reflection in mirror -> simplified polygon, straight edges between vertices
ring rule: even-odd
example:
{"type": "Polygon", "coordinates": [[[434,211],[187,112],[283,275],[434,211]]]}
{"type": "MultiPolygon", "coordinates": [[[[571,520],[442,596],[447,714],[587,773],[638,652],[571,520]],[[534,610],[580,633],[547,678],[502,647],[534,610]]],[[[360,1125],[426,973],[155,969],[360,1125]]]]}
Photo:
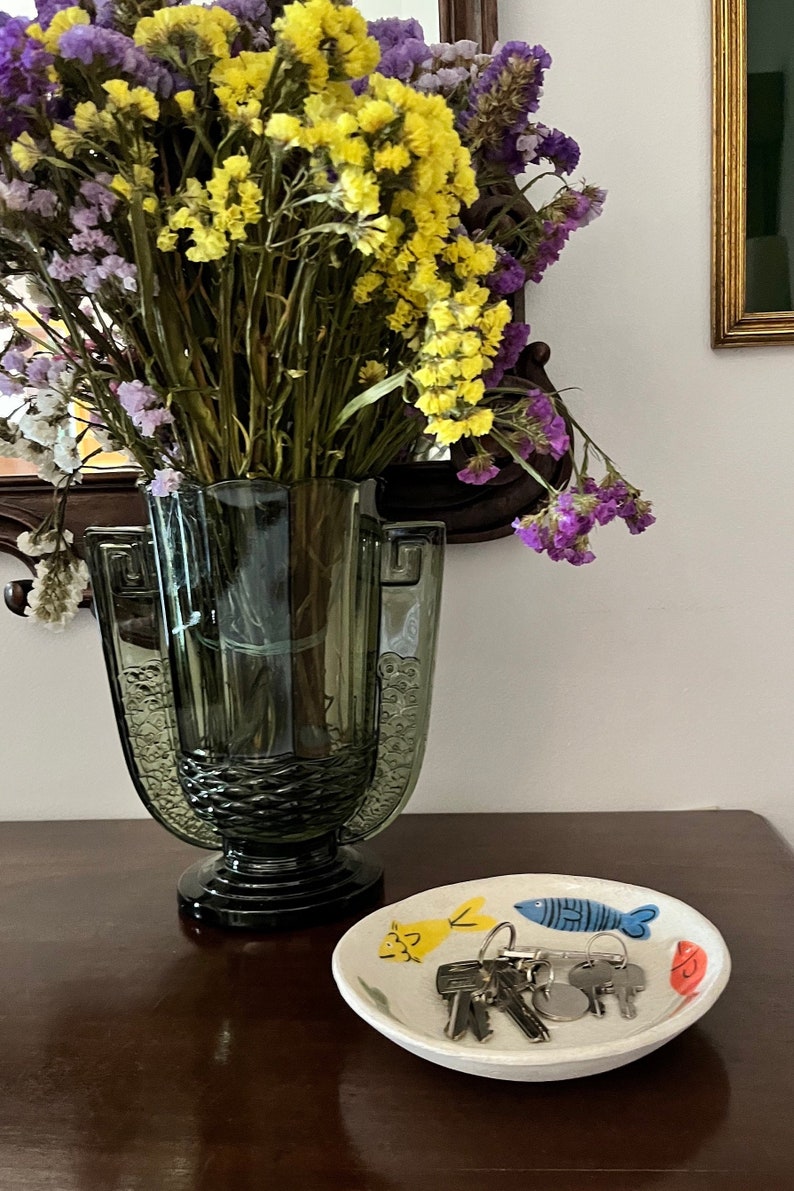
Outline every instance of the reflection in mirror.
{"type": "Polygon", "coordinates": [[[713,278],[712,345],[735,346],[794,341],[794,49],[794,4],[789,0],[714,0],[713,278]]]}

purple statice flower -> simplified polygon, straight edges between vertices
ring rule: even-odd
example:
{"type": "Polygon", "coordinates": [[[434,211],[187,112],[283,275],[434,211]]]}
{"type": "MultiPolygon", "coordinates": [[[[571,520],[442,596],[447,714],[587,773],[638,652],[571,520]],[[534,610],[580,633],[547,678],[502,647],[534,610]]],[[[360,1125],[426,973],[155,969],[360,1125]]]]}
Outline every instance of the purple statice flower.
{"type": "Polygon", "coordinates": [[[573,221],[577,227],[587,226],[602,214],[603,206],[607,196],[606,190],[592,186],[585,186],[580,192],[572,190],[569,193],[571,203],[569,219],[573,221]]]}
{"type": "MultiPolygon", "coordinates": [[[[525,412],[528,437],[532,445],[532,451],[539,454],[549,454],[558,460],[570,450],[570,440],[565,422],[562,416],[558,414],[549,396],[540,389],[531,389],[528,394],[530,400],[525,412]]],[[[524,457],[523,450],[518,451],[524,457]]]]}
{"type": "Polygon", "coordinates": [[[608,474],[599,485],[592,477],[585,477],[580,484],[580,489],[597,500],[594,515],[597,522],[603,526],[616,518],[623,520],[632,534],[640,534],[656,521],[651,512],[651,502],[642,499],[639,492],[613,473],[608,474]]]}
{"type": "Polygon", "coordinates": [[[30,386],[37,388],[53,387],[63,369],[68,366],[67,361],[56,361],[63,366],[57,372],[54,366],[56,362],[48,355],[38,355],[31,358],[27,363],[27,381],[30,386]]]}
{"type": "MultiPolygon", "coordinates": [[[[543,160],[549,161],[558,175],[573,173],[578,164],[580,157],[580,148],[576,141],[556,129],[550,129],[539,123],[536,130],[535,144],[531,155],[525,157],[526,164],[536,164],[543,160]]],[[[519,137],[517,143],[520,149],[523,137],[519,137]]]]}
{"type": "Polygon", "coordinates": [[[424,43],[424,32],[420,23],[414,19],[402,19],[394,17],[380,19],[368,23],[368,33],[378,41],[381,49],[381,53],[385,53],[399,46],[409,40],[417,40],[424,43]]]}
{"type": "Polygon", "coordinates": [[[95,25],[102,28],[110,28],[114,27],[116,20],[116,15],[115,6],[112,0],[94,0],[95,20],[95,25]]]}
{"type": "Polygon", "coordinates": [[[467,466],[456,472],[457,479],[464,483],[475,485],[483,485],[499,474],[500,470],[491,454],[484,453],[474,455],[469,461],[467,466]]]}
{"type": "Polygon", "coordinates": [[[429,47],[434,60],[448,65],[474,61],[478,53],[478,46],[476,42],[471,40],[460,40],[454,43],[434,43],[429,47]]]}
{"type": "Polygon", "coordinates": [[[525,131],[530,113],[537,111],[545,71],[551,64],[550,55],[540,46],[530,47],[527,43],[514,41],[505,44],[477,78],[469,92],[468,105],[458,116],[458,126],[465,142],[474,150],[482,150],[488,160],[501,163],[513,175],[521,173],[525,165],[524,157],[517,144],[519,138],[525,131]]]}
{"type": "Polygon", "coordinates": [[[41,43],[27,34],[28,21],[24,18],[8,19],[0,29],[0,137],[14,139],[27,129],[30,117],[26,109],[39,107],[46,98],[51,86],[47,72],[54,59],[43,48],[41,43]]]}
{"type": "Polygon", "coordinates": [[[100,219],[106,221],[110,219],[119,200],[119,196],[111,189],[112,175],[105,173],[98,173],[93,180],[86,180],[80,184],[80,193],[88,205],[98,209],[100,219]]]}
{"type": "Polygon", "coordinates": [[[69,245],[77,252],[92,252],[101,251],[111,253],[115,252],[117,246],[113,240],[98,228],[90,228],[76,233],[69,238],[69,245]]]}
{"type": "Polygon", "coordinates": [[[161,398],[153,389],[139,380],[128,382],[123,382],[117,386],[116,394],[123,409],[132,417],[144,410],[161,405],[161,398]]]}
{"type": "Polygon", "coordinates": [[[50,219],[54,217],[58,210],[59,200],[57,195],[54,191],[44,188],[36,188],[30,193],[29,210],[43,218],[50,219]]]}
{"type": "Polygon", "coordinates": [[[589,530],[592,526],[592,521],[586,514],[580,517],[572,507],[573,498],[570,493],[562,493],[539,514],[515,519],[512,524],[516,534],[523,543],[538,553],[546,553],[554,561],[567,561],[573,565],[582,565],[592,562],[595,556],[589,548],[589,530]]]}
{"type": "Polygon", "coordinates": [[[157,429],[174,422],[173,415],[163,405],[160,397],[156,391],[139,380],[119,384],[116,390],[116,395],[122,407],[128,414],[134,426],[146,437],[153,437],[157,429]]]}
{"type": "Polygon", "coordinates": [[[518,537],[532,549],[539,553],[547,553],[553,561],[567,561],[576,566],[592,562],[595,556],[589,548],[589,534],[596,524],[603,525],[617,518],[623,519],[632,534],[641,533],[656,520],[650,512],[651,502],[641,499],[639,492],[613,473],[609,473],[599,485],[592,477],[584,476],[575,488],[559,494],[539,513],[514,520],[513,527],[518,537]]]}
{"type": "Polygon", "coordinates": [[[255,48],[265,49],[269,47],[272,15],[266,0],[216,0],[217,6],[229,12],[248,33],[255,48]]]}
{"type": "Polygon", "coordinates": [[[45,29],[48,27],[56,13],[71,6],[71,0],[36,0],[36,8],[38,23],[45,29]]]}
{"type": "Polygon", "coordinates": [[[13,397],[20,395],[24,392],[23,387],[20,381],[4,374],[0,373],[0,395],[13,397]]]}
{"type": "Polygon", "coordinates": [[[20,179],[14,179],[10,182],[0,178],[0,202],[10,211],[24,211],[28,208],[31,185],[20,179]]]}
{"type": "Polygon", "coordinates": [[[457,66],[453,67],[442,67],[437,71],[435,76],[438,82],[440,90],[446,93],[453,91],[459,84],[470,81],[470,71],[464,66],[457,66]]]}
{"type": "Polygon", "coordinates": [[[79,24],[71,27],[61,35],[58,45],[58,55],[65,60],[76,60],[87,66],[97,63],[105,69],[99,73],[114,77],[120,73],[127,76],[137,84],[148,88],[161,97],[166,98],[174,91],[174,78],[163,64],[152,60],[131,38],[113,29],[90,25],[79,24]]]}
{"type": "Polygon", "coordinates": [[[385,77],[396,78],[404,82],[410,81],[416,71],[429,61],[429,50],[425,43],[417,39],[410,39],[388,51],[383,53],[376,69],[378,73],[385,77]]]}
{"type": "Polygon", "coordinates": [[[182,481],[183,477],[182,473],[171,468],[165,468],[161,469],[156,469],[149,488],[151,495],[158,497],[163,497],[171,495],[178,490],[182,481]]]}
{"type": "Polygon", "coordinates": [[[89,256],[77,254],[66,258],[55,252],[48,268],[49,276],[58,282],[65,283],[80,278],[84,278],[95,265],[94,259],[89,256]]]}
{"type": "Polygon", "coordinates": [[[479,97],[504,90],[512,94],[514,78],[518,73],[522,87],[521,110],[525,116],[537,110],[545,71],[551,66],[551,57],[542,46],[530,47],[526,42],[511,41],[506,43],[493,57],[489,65],[479,77],[470,95],[470,110],[472,115],[479,97]],[[520,74],[517,68],[526,63],[528,69],[520,74]]]}
{"type": "Polygon", "coordinates": [[[547,268],[558,259],[571,233],[581,227],[586,226],[601,214],[607,191],[598,188],[585,186],[581,191],[566,189],[543,210],[552,217],[544,219],[542,225],[543,235],[538,244],[535,257],[531,264],[529,274],[530,280],[538,282],[547,268]]]}
{"type": "Polygon", "coordinates": [[[492,362],[490,370],[483,374],[482,378],[487,388],[493,388],[499,385],[507,372],[514,367],[521,353],[526,346],[530,332],[530,326],[524,323],[516,322],[507,325],[504,330],[501,344],[496,356],[492,362]]]}
{"type": "Polygon", "coordinates": [[[368,24],[368,33],[377,40],[381,50],[381,59],[376,68],[377,73],[385,77],[393,77],[405,82],[410,81],[418,68],[430,64],[432,56],[430,49],[424,41],[424,34],[421,25],[414,19],[384,18],[368,24]]]}
{"type": "Polygon", "coordinates": [[[496,297],[504,297],[521,289],[526,282],[527,276],[523,267],[510,253],[499,247],[496,268],[485,280],[485,284],[496,297]]]}
{"type": "Polygon", "coordinates": [[[0,366],[10,372],[12,371],[22,373],[25,371],[27,362],[23,351],[18,347],[10,350],[5,353],[0,360],[0,366]]]}
{"type": "Polygon", "coordinates": [[[144,409],[131,418],[133,423],[145,437],[153,437],[157,429],[165,425],[173,424],[174,418],[170,411],[162,407],[151,409],[144,409]]]}

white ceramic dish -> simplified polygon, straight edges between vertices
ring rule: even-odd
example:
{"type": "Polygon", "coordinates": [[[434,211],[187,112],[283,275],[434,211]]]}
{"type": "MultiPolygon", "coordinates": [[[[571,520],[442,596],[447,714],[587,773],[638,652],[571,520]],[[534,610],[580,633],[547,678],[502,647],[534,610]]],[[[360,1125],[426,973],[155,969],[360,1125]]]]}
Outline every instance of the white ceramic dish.
{"type": "MultiPolygon", "coordinates": [[[[332,958],[333,976],[346,1003],[376,1030],[417,1056],[453,1069],[492,1078],[521,1081],[550,1081],[589,1075],[622,1066],[653,1051],[694,1023],[714,1004],[728,982],[731,956],[718,930],[705,917],[681,901],[650,889],[596,878],[547,874],[525,874],[489,878],[434,888],[378,910],[354,925],[339,941],[332,958]],[[591,1014],[573,1023],[549,1023],[550,1042],[530,1044],[504,1013],[492,1010],[493,1036],[483,1044],[469,1036],[453,1043],[444,1036],[445,1004],[434,988],[437,966],[452,960],[475,957],[491,925],[505,920],[514,924],[520,945],[583,950],[598,926],[609,926],[626,944],[630,960],[643,966],[647,988],[636,998],[637,1016],[633,1020],[620,1016],[616,995],[606,996],[606,1014],[599,1018],[591,1014]],[[598,909],[582,906],[580,899],[600,904],[598,909]],[[523,914],[516,904],[526,902],[523,914]]],[[[613,940],[601,939],[594,950],[619,951],[613,940]]],[[[506,943],[506,932],[494,940],[494,953],[506,943]]]]}

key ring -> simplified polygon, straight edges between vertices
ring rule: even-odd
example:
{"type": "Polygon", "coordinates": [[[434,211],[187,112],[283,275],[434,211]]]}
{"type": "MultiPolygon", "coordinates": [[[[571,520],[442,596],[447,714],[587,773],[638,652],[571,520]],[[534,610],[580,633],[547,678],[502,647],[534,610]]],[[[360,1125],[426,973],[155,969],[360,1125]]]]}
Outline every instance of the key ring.
{"type": "MultiPolygon", "coordinates": [[[[507,929],[509,933],[510,947],[514,947],[516,942],[516,929],[510,921],[503,921],[492,928],[483,940],[477,956],[477,963],[481,970],[487,970],[485,966],[485,957],[489,944],[502,930],[507,929]]],[[[488,979],[482,991],[482,995],[486,998],[493,993],[497,985],[497,971],[496,962],[494,961],[488,974],[488,979]]]]}
{"type": "Polygon", "coordinates": [[[503,921],[492,928],[488,933],[483,941],[477,956],[477,962],[480,967],[484,967],[485,954],[489,945],[499,932],[506,928],[509,932],[510,938],[509,949],[514,949],[516,941],[516,930],[513,924],[508,921],[503,921]]]}
{"type": "Polygon", "coordinates": [[[623,939],[619,936],[611,932],[605,931],[601,931],[592,936],[586,946],[585,952],[586,956],[586,962],[591,968],[594,962],[591,953],[592,947],[597,938],[608,937],[616,941],[620,946],[623,956],[622,962],[617,966],[619,971],[623,969],[628,965],[628,953],[626,945],[623,939]]]}
{"type": "Polygon", "coordinates": [[[542,992],[548,999],[555,977],[552,963],[547,959],[539,959],[533,962],[531,970],[531,974],[532,986],[542,992]],[[539,985],[536,983],[535,978],[537,968],[543,966],[548,967],[548,978],[545,984],[539,985]]]}

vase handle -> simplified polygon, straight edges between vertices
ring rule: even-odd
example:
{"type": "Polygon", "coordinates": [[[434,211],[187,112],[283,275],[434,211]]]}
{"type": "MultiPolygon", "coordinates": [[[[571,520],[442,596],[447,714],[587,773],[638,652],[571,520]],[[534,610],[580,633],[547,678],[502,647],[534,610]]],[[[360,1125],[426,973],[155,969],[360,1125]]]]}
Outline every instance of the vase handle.
{"type": "Polygon", "coordinates": [[[443,523],[397,522],[383,526],[379,675],[380,687],[378,745],[374,778],[360,806],[339,831],[340,843],[354,843],[372,837],[391,823],[400,813],[413,792],[421,767],[428,729],[442,581],[445,532],[443,523]]]}
{"type": "Polygon", "coordinates": [[[213,827],[195,814],[182,791],[177,774],[177,752],[174,702],[167,656],[162,643],[162,619],[153,546],[149,529],[139,528],[88,528],[85,540],[95,608],[102,632],[103,648],[116,719],[127,766],[137,792],[149,814],[174,835],[195,846],[218,850],[222,841],[213,827]]]}

